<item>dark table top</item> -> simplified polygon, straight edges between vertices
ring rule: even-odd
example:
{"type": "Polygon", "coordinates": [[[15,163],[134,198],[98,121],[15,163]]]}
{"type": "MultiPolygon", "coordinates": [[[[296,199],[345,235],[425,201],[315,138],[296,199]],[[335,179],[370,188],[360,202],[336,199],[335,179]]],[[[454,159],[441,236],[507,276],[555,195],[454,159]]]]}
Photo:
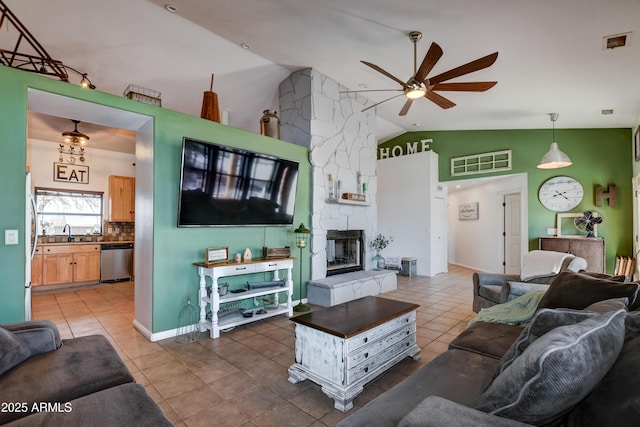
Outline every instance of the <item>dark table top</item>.
{"type": "Polygon", "coordinates": [[[292,321],[342,338],[349,338],[357,334],[378,326],[404,314],[417,309],[420,305],[371,296],[362,298],[290,318],[292,321]]]}

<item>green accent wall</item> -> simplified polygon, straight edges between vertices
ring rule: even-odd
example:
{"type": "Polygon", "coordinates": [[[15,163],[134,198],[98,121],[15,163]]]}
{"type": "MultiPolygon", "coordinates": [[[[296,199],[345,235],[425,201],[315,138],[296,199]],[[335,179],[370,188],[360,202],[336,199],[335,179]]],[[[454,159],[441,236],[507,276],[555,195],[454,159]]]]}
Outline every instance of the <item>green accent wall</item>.
{"type": "MultiPolygon", "coordinates": [[[[2,203],[0,203],[0,229],[14,228],[19,230],[20,244],[13,246],[0,245],[0,293],[0,323],[24,320],[25,242],[25,186],[27,111],[27,88],[33,88],[152,117],[154,121],[154,155],[153,166],[154,194],[152,289],[152,332],[156,333],[177,328],[178,315],[188,296],[196,300],[199,281],[196,268],[192,263],[204,260],[204,248],[216,246],[228,246],[231,255],[250,247],[254,257],[259,257],[263,246],[275,247],[292,246],[292,256],[297,255],[292,231],[301,221],[310,226],[310,166],[306,148],[166,109],[151,106],[102,92],[83,89],[77,86],[0,65],[0,170],[2,203]],[[184,136],[279,156],[300,162],[294,223],[293,227],[229,227],[177,228],[177,222],[181,145],[184,136]]],[[[300,259],[294,263],[294,300],[299,298],[298,290],[300,259]]],[[[306,256],[302,261],[303,281],[309,280],[310,259],[306,256]]],[[[135,197],[146,197],[142,193],[135,197]]]]}
{"type": "Polygon", "coordinates": [[[528,173],[528,184],[529,250],[536,249],[538,237],[546,235],[547,229],[556,227],[556,214],[542,206],[538,199],[538,191],[543,182],[552,177],[566,175],[577,179],[584,188],[584,199],[572,212],[594,210],[603,215],[604,220],[598,229],[599,237],[605,238],[607,272],[612,273],[616,255],[632,255],[633,206],[632,197],[632,131],[628,128],[608,129],[555,129],[555,136],[561,150],[568,154],[573,162],[573,166],[552,170],[540,170],[535,167],[549,148],[552,136],[551,129],[517,130],[435,131],[408,132],[381,144],[378,150],[388,148],[390,153],[396,145],[405,148],[407,144],[431,138],[430,148],[439,154],[439,180],[443,182],[465,179],[521,173],[528,173]],[[481,174],[452,177],[450,173],[450,158],[512,149],[512,170],[507,172],[481,174]],[[617,206],[611,207],[605,199],[603,207],[595,207],[595,186],[600,184],[605,192],[610,184],[617,185],[617,206]]]}

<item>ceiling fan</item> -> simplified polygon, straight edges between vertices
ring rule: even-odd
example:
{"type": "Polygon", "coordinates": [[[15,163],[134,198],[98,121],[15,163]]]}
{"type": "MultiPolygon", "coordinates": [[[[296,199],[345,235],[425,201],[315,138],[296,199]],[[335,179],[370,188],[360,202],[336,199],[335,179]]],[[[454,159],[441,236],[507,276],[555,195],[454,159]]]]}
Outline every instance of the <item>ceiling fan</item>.
{"type": "Polygon", "coordinates": [[[409,38],[414,46],[414,74],[405,82],[375,64],[365,61],[361,62],[400,84],[401,89],[361,90],[340,92],[345,93],[385,91],[402,91],[403,93],[386,99],[363,109],[363,112],[382,103],[398,97],[404,95],[407,99],[399,114],[401,116],[406,115],[414,100],[423,97],[427,98],[443,109],[451,108],[457,104],[439,94],[435,91],[458,91],[483,92],[493,87],[498,82],[494,81],[482,82],[458,82],[444,83],[447,81],[491,66],[497,59],[498,51],[450,70],[432,77],[427,77],[443,54],[442,48],[437,43],[433,42],[426,54],[419,68],[417,66],[417,43],[422,37],[422,32],[414,31],[409,34],[409,38]]]}

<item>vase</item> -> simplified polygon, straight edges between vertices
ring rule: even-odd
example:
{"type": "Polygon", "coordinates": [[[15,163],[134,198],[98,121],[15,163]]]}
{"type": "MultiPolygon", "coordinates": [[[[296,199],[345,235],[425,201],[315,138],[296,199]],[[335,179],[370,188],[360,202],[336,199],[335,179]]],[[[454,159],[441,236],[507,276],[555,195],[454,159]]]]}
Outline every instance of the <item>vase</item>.
{"type": "Polygon", "coordinates": [[[376,250],[376,254],[372,259],[374,262],[374,269],[377,270],[384,270],[386,266],[386,262],[384,257],[380,255],[380,250],[376,250]]]}

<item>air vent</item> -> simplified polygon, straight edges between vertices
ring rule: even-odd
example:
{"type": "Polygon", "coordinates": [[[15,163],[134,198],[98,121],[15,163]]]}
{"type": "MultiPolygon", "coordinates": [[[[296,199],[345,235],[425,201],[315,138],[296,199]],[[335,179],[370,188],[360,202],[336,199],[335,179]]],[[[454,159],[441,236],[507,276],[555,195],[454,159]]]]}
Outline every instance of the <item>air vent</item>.
{"type": "Polygon", "coordinates": [[[613,49],[626,46],[629,44],[631,37],[631,32],[607,36],[603,37],[603,49],[613,49]]]}
{"type": "Polygon", "coordinates": [[[614,110],[612,109],[602,109],[601,112],[602,115],[610,115],[614,113],[614,110]]]}

